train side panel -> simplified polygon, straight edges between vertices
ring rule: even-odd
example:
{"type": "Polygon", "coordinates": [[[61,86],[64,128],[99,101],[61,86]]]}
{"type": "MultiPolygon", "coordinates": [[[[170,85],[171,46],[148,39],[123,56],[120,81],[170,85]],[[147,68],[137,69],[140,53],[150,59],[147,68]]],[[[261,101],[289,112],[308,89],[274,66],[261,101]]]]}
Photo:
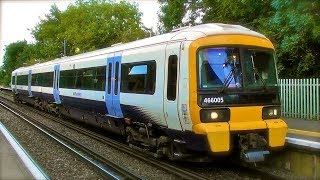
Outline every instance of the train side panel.
{"type": "Polygon", "coordinates": [[[163,63],[165,49],[165,45],[159,45],[153,46],[146,47],[125,51],[123,52],[122,57],[122,66],[121,87],[120,98],[121,108],[123,112],[125,117],[144,122],[150,122],[154,123],[158,125],[167,127],[167,123],[165,120],[163,112],[163,95],[164,73],[164,61],[163,63]],[[153,83],[149,85],[139,86],[140,81],[146,83],[153,83]],[[140,80],[140,77],[150,78],[153,80],[140,80]],[[147,87],[148,91],[143,91],[140,87],[147,87]],[[151,73],[156,73],[154,77],[148,77],[153,75],[151,73]],[[155,71],[155,72],[150,72],[150,70],[155,71]]]}
{"type": "Polygon", "coordinates": [[[185,131],[192,131],[192,122],[190,116],[189,95],[189,54],[188,49],[191,42],[189,41],[183,41],[181,45],[180,57],[179,70],[179,83],[177,84],[178,88],[178,92],[179,96],[178,95],[179,100],[178,109],[179,116],[182,128],[185,131]]]}

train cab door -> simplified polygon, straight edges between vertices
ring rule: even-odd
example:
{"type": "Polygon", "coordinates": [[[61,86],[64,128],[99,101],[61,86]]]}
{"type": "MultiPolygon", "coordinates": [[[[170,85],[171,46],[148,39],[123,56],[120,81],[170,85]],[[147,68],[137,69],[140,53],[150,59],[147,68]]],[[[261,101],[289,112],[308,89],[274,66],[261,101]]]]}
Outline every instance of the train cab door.
{"type": "Polygon", "coordinates": [[[17,88],[17,74],[15,71],[14,78],[14,91],[16,95],[18,93],[17,88]]]}
{"type": "Polygon", "coordinates": [[[28,96],[31,97],[32,97],[31,85],[32,81],[32,70],[29,70],[28,75],[28,96]]]}
{"type": "Polygon", "coordinates": [[[106,106],[108,113],[109,116],[116,118],[123,118],[122,109],[121,111],[120,102],[120,91],[121,71],[121,54],[113,54],[108,56],[107,60],[106,71],[106,89],[105,96],[106,106]]]}
{"type": "Polygon", "coordinates": [[[60,71],[60,65],[58,64],[56,65],[54,65],[54,71],[53,86],[53,92],[54,100],[55,102],[53,103],[60,104],[61,104],[61,102],[59,94],[59,87],[60,71]]]}
{"type": "Polygon", "coordinates": [[[164,115],[169,128],[178,130],[182,130],[182,126],[180,122],[178,110],[178,93],[179,67],[180,54],[181,42],[174,42],[176,43],[171,43],[167,45],[166,50],[165,71],[164,95],[164,115]]]}

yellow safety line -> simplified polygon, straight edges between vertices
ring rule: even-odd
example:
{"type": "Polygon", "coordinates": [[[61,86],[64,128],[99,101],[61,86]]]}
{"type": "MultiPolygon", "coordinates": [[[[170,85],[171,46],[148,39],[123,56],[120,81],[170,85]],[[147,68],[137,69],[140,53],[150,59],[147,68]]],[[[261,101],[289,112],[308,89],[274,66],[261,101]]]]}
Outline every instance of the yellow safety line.
{"type": "Polygon", "coordinates": [[[320,133],[317,132],[307,131],[295,129],[288,129],[288,133],[292,133],[297,134],[305,135],[317,137],[320,137],[320,133]]]}

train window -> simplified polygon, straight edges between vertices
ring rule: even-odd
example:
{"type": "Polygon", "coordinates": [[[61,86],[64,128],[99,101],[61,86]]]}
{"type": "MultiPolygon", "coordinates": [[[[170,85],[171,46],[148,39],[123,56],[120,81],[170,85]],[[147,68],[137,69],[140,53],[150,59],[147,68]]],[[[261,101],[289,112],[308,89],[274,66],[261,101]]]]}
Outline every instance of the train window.
{"type": "Polygon", "coordinates": [[[140,65],[132,67],[129,73],[129,75],[142,75],[147,74],[147,65],[140,65]]]}
{"type": "Polygon", "coordinates": [[[134,63],[130,63],[122,64],[121,69],[121,92],[131,93],[146,94],[154,94],[155,90],[156,78],[156,62],[154,61],[146,61],[144,62],[134,63]]]}
{"type": "Polygon", "coordinates": [[[230,48],[220,47],[218,48],[207,48],[199,50],[198,55],[198,68],[199,82],[200,88],[205,89],[214,88],[218,89],[221,88],[242,88],[242,75],[241,70],[240,55],[239,48],[230,48]]]}
{"type": "Polygon", "coordinates": [[[178,67],[177,65],[178,59],[177,55],[171,55],[169,56],[168,65],[168,73],[167,90],[167,99],[173,101],[176,99],[177,75],[177,71],[178,67]]]}
{"type": "Polygon", "coordinates": [[[38,77],[40,76],[37,74],[32,74],[31,85],[34,86],[38,86],[39,84],[38,77]]]}
{"type": "Polygon", "coordinates": [[[28,86],[28,75],[21,75],[17,76],[17,85],[21,85],[28,86]]]}
{"type": "Polygon", "coordinates": [[[115,81],[114,94],[117,95],[118,93],[118,86],[119,72],[119,62],[116,62],[115,69],[115,81]]]}
{"type": "Polygon", "coordinates": [[[67,70],[65,71],[61,71],[60,74],[59,87],[62,88],[74,89],[74,83],[75,79],[74,72],[76,71],[72,70],[67,70]]]}
{"type": "Polygon", "coordinates": [[[245,79],[245,84],[247,88],[260,88],[264,86],[277,86],[277,83],[274,59],[273,52],[271,51],[265,50],[249,49],[245,49],[243,50],[244,58],[244,64],[246,71],[244,71],[245,79]]]}
{"type": "Polygon", "coordinates": [[[108,66],[108,94],[111,94],[111,80],[112,76],[111,78],[112,74],[112,63],[109,63],[108,66]]]}
{"type": "Polygon", "coordinates": [[[105,78],[106,74],[105,73],[106,69],[105,65],[100,67],[96,67],[81,69],[71,70],[61,71],[60,74],[60,78],[59,87],[62,88],[74,89],[91,90],[104,91],[105,89],[105,78]]]}
{"type": "Polygon", "coordinates": [[[51,72],[47,72],[45,73],[41,73],[41,86],[46,87],[53,87],[53,74],[55,73],[51,72]]]}
{"type": "Polygon", "coordinates": [[[105,86],[106,72],[106,67],[104,66],[100,67],[97,67],[96,70],[96,75],[94,81],[94,89],[99,91],[103,91],[105,90],[105,86]]]}
{"type": "Polygon", "coordinates": [[[83,78],[84,70],[82,69],[77,69],[75,73],[75,89],[81,89],[83,82],[83,78]]]}
{"type": "Polygon", "coordinates": [[[82,80],[81,89],[92,90],[94,89],[94,81],[95,71],[94,73],[95,69],[93,68],[86,68],[88,69],[84,69],[82,73],[82,80]]]}

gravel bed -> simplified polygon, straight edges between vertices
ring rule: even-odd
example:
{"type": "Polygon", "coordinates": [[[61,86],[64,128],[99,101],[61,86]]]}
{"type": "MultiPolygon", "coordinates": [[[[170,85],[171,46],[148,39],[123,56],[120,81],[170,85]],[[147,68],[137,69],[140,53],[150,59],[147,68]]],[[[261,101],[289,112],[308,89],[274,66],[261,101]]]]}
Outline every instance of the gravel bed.
{"type": "Polygon", "coordinates": [[[5,91],[0,91],[0,97],[2,97],[11,101],[13,101],[13,98],[12,93],[5,91]]]}
{"type": "Polygon", "coordinates": [[[85,163],[78,157],[46,135],[22,120],[18,118],[0,106],[0,120],[26,150],[31,156],[38,164],[47,174],[51,179],[66,179],[66,177],[70,178],[79,179],[102,179],[102,177],[91,167],[85,163]]]}

